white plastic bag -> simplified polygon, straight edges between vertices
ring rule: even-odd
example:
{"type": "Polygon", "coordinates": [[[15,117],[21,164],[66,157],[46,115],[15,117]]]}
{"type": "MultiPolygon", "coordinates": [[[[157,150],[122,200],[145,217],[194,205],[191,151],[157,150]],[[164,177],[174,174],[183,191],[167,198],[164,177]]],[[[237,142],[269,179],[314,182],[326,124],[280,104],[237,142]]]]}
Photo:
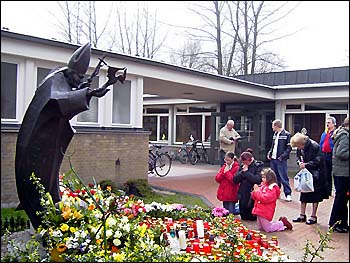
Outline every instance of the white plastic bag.
{"type": "Polygon", "coordinates": [[[295,175],[294,180],[294,188],[296,191],[305,193],[310,192],[314,192],[313,179],[313,177],[311,173],[305,168],[303,169],[302,169],[295,175]]]}

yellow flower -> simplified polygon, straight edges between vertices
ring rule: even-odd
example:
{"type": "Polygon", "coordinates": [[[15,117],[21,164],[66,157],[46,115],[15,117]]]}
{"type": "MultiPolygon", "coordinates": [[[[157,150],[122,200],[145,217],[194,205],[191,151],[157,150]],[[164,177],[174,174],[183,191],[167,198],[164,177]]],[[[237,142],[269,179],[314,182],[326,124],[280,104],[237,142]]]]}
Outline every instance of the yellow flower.
{"type": "Polygon", "coordinates": [[[65,261],[61,256],[60,254],[63,253],[59,251],[58,248],[53,248],[51,251],[50,256],[51,254],[51,257],[54,262],[65,262],[65,261]]]}
{"type": "Polygon", "coordinates": [[[58,251],[58,252],[63,253],[67,248],[65,244],[58,244],[60,245],[56,245],[58,246],[56,247],[58,251]]]}
{"type": "Polygon", "coordinates": [[[74,227],[70,227],[69,229],[71,233],[77,232],[76,231],[76,229],[74,227]]]}
{"type": "Polygon", "coordinates": [[[65,220],[69,219],[70,215],[71,217],[72,212],[70,208],[71,207],[65,206],[62,208],[62,216],[65,220]]]}
{"type": "Polygon", "coordinates": [[[124,253],[113,253],[113,260],[117,262],[121,262],[124,261],[125,257],[124,253]]]}
{"type": "Polygon", "coordinates": [[[84,216],[78,211],[74,211],[73,216],[74,218],[78,219],[78,220],[82,218],[84,216]]]}
{"type": "Polygon", "coordinates": [[[66,224],[62,224],[60,228],[62,232],[63,231],[64,232],[68,230],[69,228],[70,227],[66,224]]]}
{"type": "Polygon", "coordinates": [[[144,236],[147,229],[147,225],[145,224],[141,225],[143,226],[139,226],[140,230],[140,237],[143,237],[144,236]]]}

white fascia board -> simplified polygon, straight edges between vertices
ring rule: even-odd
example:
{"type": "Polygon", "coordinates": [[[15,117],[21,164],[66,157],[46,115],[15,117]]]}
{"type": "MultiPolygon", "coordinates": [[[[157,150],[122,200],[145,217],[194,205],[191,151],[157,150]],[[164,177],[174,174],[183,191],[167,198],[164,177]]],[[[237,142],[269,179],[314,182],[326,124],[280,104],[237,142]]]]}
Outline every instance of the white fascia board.
{"type": "Polygon", "coordinates": [[[328,87],[320,88],[312,88],[300,90],[297,91],[292,89],[293,90],[281,90],[277,92],[276,91],[276,95],[275,99],[278,100],[302,99],[319,99],[326,98],[330,99],[339,98],[349,98],[349,86],[345,87],[344,86],[340,87],[336,87],[332,87],[332,90],[328,87]]]}
{"type": "Polygon", "coordinates": [[[294,89],[292,88],[298,89],[307,88],[324,87],[330,87],[345,86],[349,86],[349,82],[334,82],[330,83],[321,83],[303,84],[283,85],[275,86],[273,87],[277,89],[294,89]]]}
{"type": "Polygon", "coordinates": [[[204,101],[191,100],[185,99],[153,99],[151,100],[144,100],[143,103],[144,106],[161,105],[167,105],[184,104],[193,104],[204,103],[208,103],[204,101]]]}

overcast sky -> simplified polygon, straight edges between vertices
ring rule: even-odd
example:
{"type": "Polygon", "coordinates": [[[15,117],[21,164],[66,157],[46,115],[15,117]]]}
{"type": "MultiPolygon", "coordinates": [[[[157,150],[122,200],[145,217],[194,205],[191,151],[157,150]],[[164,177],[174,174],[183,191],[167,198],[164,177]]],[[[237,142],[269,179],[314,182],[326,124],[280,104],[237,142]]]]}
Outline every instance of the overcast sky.
{"type": "MultiPolygon", "coordinates": [[[[349,65],[349,1],[303,1],[281,24],[281,28],[287,32],[298,32],[287,38],[282,39],[271,45],[271,49],[279,54],[285,61],[287,65],[287,70],[297,70],[328,67],[342,66],[349,65]]],[[[1,28],[6,27],[11,31],[46,38],[58,38],[56,30],[53,30],[53,17],[49,12],[58,12],[56,1],[45,1],[41,2],[31,1],[1,1],[1,28]]],[[[191,25],[196,18],[186,8],[187,4],[182,1],[164,1],[150,4],[157,7],[159,20],[173,24],[191,25]]],[[[132,6],[134,2],[123,2],[127,5],[132,6]]],[[[172,34],[169,39],[177,39],[172,34]]],[[[175,30],[171,32],[175,35],[175,30]]]]}

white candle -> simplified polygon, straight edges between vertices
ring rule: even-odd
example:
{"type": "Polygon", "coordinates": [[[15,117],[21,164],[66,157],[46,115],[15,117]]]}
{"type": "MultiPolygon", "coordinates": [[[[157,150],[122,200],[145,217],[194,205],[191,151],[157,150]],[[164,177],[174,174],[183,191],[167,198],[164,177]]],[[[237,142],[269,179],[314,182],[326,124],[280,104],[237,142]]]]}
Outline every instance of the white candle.
{"type": "Polygon", "coordinates": [[[186,241],[186,235],[184,230],[179,230],[178,235],[179,233],[179,242],[180,248],[181,250],[185,250],[187,246],[186,241]]]}
{"type": "Polygon", "coordinates": [[[197,220],[196,222],[196,226],[197,230],[198,238],[204,238],[204,229],[203,220],[197,220]]]}

